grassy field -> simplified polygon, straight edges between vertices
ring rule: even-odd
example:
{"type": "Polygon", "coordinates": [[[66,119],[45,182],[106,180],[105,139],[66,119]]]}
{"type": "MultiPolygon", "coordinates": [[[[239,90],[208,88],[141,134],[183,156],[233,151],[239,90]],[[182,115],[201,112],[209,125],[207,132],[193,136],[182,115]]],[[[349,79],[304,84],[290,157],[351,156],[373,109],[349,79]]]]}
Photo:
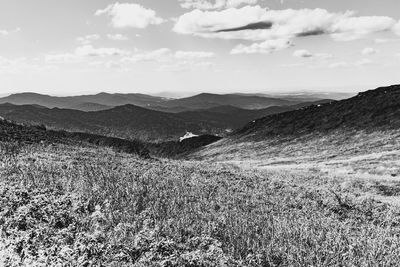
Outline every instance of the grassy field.
{"type": "Polygon", "coordinates": [[[400,260],[400,209],[397,205],[380,201],[378,197],[395,197],[400,195],[400,185],[393,177],[376,180],[329,175],[317,169],[294,170],[259,168],[247,170],[231,163],[213,163],[190,161],[171,161],[156,159],[145,159],[104,148],[80,147],[65,145],[21,145],[9,143],[0,143],[0,266],[251,266],[396,266],[400,260]]]}
{"type": "Polygon", "coordinates": [[[266,141],[254,142],[243,141],[239,139],[223,139],[192,155],[191,159],[223,162],[239,165],[245,168],[303,170],[315,169],[328,174],[343,174],[351,176],[376,177],[382,178],[400,177],[400,130],[389,130],[387,131],[368,132],[356,131],[339,131],[328,134],[314,135],[316,134],[306,135],[299,138],[270,138],[266,141]]]}

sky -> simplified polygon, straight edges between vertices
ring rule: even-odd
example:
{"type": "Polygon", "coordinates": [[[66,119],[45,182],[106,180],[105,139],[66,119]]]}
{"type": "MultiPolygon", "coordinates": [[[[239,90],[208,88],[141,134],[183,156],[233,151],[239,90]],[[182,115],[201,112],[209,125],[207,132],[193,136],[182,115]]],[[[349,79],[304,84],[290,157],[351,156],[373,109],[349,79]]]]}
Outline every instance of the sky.
{"type": "Polygon", "coordinates": [[[57,95],[73,95],[104,92],[134,93],[181,92],[280,92],[302,90],[335,91],[354,91],[392,84],[400,83],[400,0],[186,0],[123,0],[119,2],[108,0],[0,0],[0,95],[26,91],[57,95]]]}

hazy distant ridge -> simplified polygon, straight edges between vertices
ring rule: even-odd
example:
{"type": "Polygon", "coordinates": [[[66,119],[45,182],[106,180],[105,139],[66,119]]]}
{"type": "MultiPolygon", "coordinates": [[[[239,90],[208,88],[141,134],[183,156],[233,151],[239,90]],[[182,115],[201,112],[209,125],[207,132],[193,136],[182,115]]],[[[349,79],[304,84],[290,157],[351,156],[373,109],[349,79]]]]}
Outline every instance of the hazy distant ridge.
{"type": "Polygon", "coordinates": [[[0,103],[9,103],[17,105],[38,105],[50,108],[60,108],[75,109],[83,111],[95,111],[104,110],[119,106],[128,104],[166,112],[176,112],[210,108],[220,106],[232,106],[244,109],[262,109],[274,106],[286,106],[298,104],[303,102],[312,101],[329,98],[329,97],[318,98],[313,96],[308,98],[306,97],[298,98],[293,95],[287,95],[280,97],[275,97],[264,95],[250,94],[246,95],[242,94],[223,94],[225,95],[204,93],[189,97],[177,99],[173,99],[142,94],[117,94],[101,93],[94,95],[87,95],[64,97],[58,97],[33,93],[20,93],[0,98],[0,103]]]}

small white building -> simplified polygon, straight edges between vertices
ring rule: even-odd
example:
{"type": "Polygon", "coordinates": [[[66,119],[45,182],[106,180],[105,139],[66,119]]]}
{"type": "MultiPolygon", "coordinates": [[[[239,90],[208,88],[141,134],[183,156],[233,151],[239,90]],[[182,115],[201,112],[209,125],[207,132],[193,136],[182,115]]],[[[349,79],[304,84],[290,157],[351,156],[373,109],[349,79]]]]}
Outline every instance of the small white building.
{"type": "Polygon", "coordinates": [[[182,137],[180,137],[180,142],[184,141],[183,140],[195,137],[199,136],[197,135],[196,135],[190,132],[188,132],[182,137]]]}

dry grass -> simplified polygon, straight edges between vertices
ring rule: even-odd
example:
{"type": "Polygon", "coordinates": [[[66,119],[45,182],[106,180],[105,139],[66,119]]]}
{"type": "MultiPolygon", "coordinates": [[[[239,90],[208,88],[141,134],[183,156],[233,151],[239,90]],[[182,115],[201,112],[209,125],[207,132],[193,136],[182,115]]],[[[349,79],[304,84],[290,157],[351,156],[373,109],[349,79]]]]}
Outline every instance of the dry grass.
{"type": "Polygon", "coordinates": [[[245,168],[306,170],[315,169],[330,175],[340,174],[360,177],[365,176],[390,178],[391,177],[400,177],[400,131],[389,131],[368,133],[364,132],[343,132],[343,131],[320,136],[310,135],[295,139],[284,140],[278,137],[255,143],[232,139],[226,139],[211,145],[195,154],[191,155],[191,159],[223,162],[235,164],[245,168]]]}
{"type": "Polygon", "coordinates": [[[364,181],[324,178],[319,171],[294,173],[281,171],[243,171],[235,166],[174,161],[145,160],[103,149],[83,148],[64,146],[36,146],[20,147],[16,145],[2,144],[1,149],[0,224],[2,231],[0,246],[0,265],[9,266],[29,265],[34,266],[166,266],[396,266],[400,259],[400,208],[375,201],[361,194],[375,191],[384,194],[398,194],[398,184],[372,185],[364,181]]]}

